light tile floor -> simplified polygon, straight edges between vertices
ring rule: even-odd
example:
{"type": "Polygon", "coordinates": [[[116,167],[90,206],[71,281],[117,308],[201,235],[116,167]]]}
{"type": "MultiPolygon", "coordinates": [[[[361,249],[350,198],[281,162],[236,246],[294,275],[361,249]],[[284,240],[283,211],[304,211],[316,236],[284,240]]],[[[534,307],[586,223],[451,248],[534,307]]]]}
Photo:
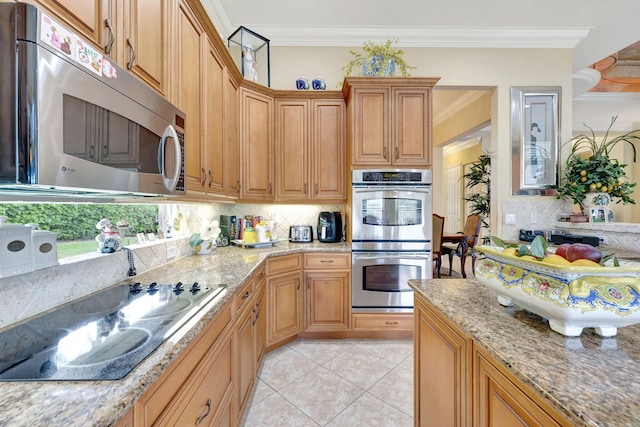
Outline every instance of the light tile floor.
{"type": "Polygon", "coordinates": [[[413,340],[342,340],[298,339],[265,355],[241,425],[245,427],[306,426],[350,427],[354,426],[381,427],[413,427],[413,340]]]}

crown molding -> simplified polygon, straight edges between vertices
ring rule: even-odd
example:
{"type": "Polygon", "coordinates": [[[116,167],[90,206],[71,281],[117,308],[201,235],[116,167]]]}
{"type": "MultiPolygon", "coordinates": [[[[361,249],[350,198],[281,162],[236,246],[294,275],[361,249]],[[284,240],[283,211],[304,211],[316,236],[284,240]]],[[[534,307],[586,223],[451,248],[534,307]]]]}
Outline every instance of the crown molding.
{"type": "Polygon", "coordinates": [[[272,46],[302,46],[331,47],[360,46],[365,39],[379,44],[388,40],[390,34],[398,39],[398,47],[505,48],[573,48],[589,34],[589,28],[568,28],[564,29],[536,28],[456,28],[418,28],[402,27],[398,28],[384,27],[346,27],[340,26],[326,27],[266,26],[251,26],[252,30],[270,39],[272,46]]]}
{"type": "Polygon", "coordinates": [[[475,136],[463,141],[458,141],[447,145],[443,147],[443,157],[445,157],[461,151],[465,150],[478,144],[482,142],[482,136],[475,136]]]}
{"type": "MultiPolygon", "coordinates": [[[[432,119],[433,125],[435,127],[447,119],[468,106],[485,95],[487,91],[474,90],[460,97],[453,102],[443,107],[439,107],[437,112],[434,111],[432,119]]],[[[434,91],[434,97],[436,92],[434,91]]]]}

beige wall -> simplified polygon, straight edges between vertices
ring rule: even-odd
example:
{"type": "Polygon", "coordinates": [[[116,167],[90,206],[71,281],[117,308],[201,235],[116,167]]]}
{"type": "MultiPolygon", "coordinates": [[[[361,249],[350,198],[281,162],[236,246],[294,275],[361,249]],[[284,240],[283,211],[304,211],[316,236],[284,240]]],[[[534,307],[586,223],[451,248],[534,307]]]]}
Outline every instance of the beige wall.
{"type": "MultiPolygon", "coordinates": [[[[441,77],[438,86],[484,88],[495,88],[491,95],[491,119],[492,135],[488,152],[497,153],[492,166],[492,231],[500,236],[503,214],[501,201],[533,199],[540,202],[541,197],[529,196],[511,196],[511,165],[510,161],[511,133],[510,86],[562,86],[560,129],[560,141],[569,140],[571,133],[570,127],[564,128],[563,123],[572,124],[572,54],[570,49],[495,49],[443,48],[405,48],[405,58],[408,64],[417,66],[412,75],[417,76],[441,77]]],[[[328,89],[335,89],[342,80],[342,66],[351,59],[348,47],[272,47],[271,74],[272,87],[279,89],[293,89],[296,78],[300,76],[311,78],[319,75],[325,77],[328,89]]]]}

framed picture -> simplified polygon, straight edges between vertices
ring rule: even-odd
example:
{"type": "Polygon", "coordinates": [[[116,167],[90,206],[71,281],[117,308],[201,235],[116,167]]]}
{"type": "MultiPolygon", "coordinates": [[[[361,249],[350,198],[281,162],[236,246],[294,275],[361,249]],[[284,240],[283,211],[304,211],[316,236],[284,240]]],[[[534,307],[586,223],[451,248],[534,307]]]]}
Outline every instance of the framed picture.
{"type": "Polygon", "coordinates": [[[511,87],[511,110],[512,118],[511,123],[512,145],[512,194],[530,194],[547,195],[552,193],[549,187],[557,183],[557,169],[559,126],[560,87],[511,87]]]}
{"type": "Polygon", "coordinates": [[[603,208],[590,208],[590,221],[594,223],[602,223],[607,222],[607,216],[608,214],[607,209],[603,208]]]}

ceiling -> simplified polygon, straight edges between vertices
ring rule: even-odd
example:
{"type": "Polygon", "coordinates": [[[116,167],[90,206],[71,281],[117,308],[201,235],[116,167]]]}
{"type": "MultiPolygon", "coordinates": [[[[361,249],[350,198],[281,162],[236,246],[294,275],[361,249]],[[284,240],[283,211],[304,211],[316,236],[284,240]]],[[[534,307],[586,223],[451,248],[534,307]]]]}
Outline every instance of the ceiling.
{"type": "MultiPolygon", "coordinates": [[[[570,48],[573,52],[574,90],[573,130],[584,130],[583,121],[595,129],[607,128],[609,121],[602,122],[602,110],[610,111],[611,115],[618,114],[617,129],[626,131],[633,123],[640,124],[640,92],[630,93],[624,88],[616,87],[615,92],[605,88],[603,92],[580,94],[598,82],[592,70],[585,69],[612,55],[616,55],[616,67],[623,62],[617,53],[640,40],[640,0],[617,0],[613,2],[598,0],[538,0],[534,2],[522,0],[485,0],[481,2],[468,0],[396,0],[391,3],[380,0],[325,0],[321,2],[302,2],[295,0],[201,0],[224,39],[242,24],[260,34],[269,34],[271,46],[360,46],[363,40],[385,42],[391,34],[398,39],[398,47],[570,48]]],[[[455,111],[477,95],[474,91],[460,90],[434,91],[434,123],[455,111]]],[[[604,68],[611,63],[610,59],[599,65],[604,68]]],[[[631,54],[639,54],[637,45],[631,54]]]]}

